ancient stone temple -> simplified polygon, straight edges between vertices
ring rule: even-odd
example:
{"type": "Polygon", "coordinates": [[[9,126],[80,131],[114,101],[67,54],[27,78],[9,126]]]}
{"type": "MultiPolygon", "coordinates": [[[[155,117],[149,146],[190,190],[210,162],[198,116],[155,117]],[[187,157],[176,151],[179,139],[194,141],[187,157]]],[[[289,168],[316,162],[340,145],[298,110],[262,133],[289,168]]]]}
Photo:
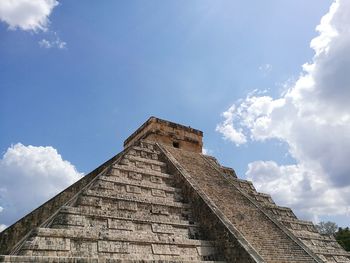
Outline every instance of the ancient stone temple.
{"type": "Polygon", "coordinates": [[[0,262],[98,263],[133,262],[173,263],[188,262],[269,262],[273,263],[294,262],[350,262],[350,254],[343,250],[333,237],[319,234],[311,222],[299,220],[290,209],[276,205],[269,195],[257,192],[251,182],[237,178],[233,169],[220,165],[215,158],[202,154],[202,132],[192,128],[151,117],[124,142],[125,149],[74,184],[8,228],[0,234],[0,262]]]}

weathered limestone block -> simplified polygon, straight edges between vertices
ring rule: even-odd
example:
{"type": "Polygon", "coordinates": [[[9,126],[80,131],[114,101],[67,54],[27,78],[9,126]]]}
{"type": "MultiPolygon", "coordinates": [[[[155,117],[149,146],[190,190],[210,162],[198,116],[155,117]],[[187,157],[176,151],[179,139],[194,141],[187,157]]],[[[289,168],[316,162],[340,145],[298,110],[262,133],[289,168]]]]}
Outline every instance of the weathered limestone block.
{"type": "Polygon", "coordinates": [[[161,172],[166,170],[165,169],[165,168],[159,165],[153,164],[152,163],[151,168],[153,170],[161,172]]]}
{"type": "Polygon", "coordinates": [[[154,150],[155,150],[155,146],[153,142],[148,142],[144,140],[143,140],[139,142],[140,146],[141,147],[145,149],[154,150]]]}
{"type": "Polygon", "coordinates": [[[124,230],[133,231],[135,228],[135,224],[130,221],[114,219],[108,219],[108,228],[115,229],[124,230]]]}
{"type": "Polygon", "coordinates": [[[165,199],[166,195],[165,191],[157,189],[152,189],[152,195],[158,197],[164,197],[165,199]]]}
{"type": "Polygon", "coordinates": [[[169,215],[169,211],[167,207],[162,206],[158,206],[152,205],[152,209],[151,212],[152,214],[156,214],[169,215]]]}
{"type": "Polygon", "coordinates": [[[120,170],[112,168],[109,173],[110,176],[116,176],[116,177],[120,176],[121,172],[120,170]]]}
{"type": "Polygon", "coordinates": [[[92,196],[84,195],[82,195],[78,200],[77,202],[79,205],[86,206],[99,207],[100,209],[103,205],[103,200],[101,198],[92,196]]]}
{"type": "Polygon", "coordinates": [[[127,185],[126,186],[126,192],[130,193],[141,194],[141,188],[137,186],[127,185]]]}
{"type": "Polygon", "coordinates": [[[25,244],[23,248],[23,249],[32,250],[55,250],[53,251],[60,250],[70,250],[70,239],[66,238],[52,237],[36,237],[30,242],[25,244]]]}
{"type": "Polygon", "coordinates": [[[100,252],[119,253],[130,253],[132,250],[132,248],[128,242],[120,242],[102,241],[98,241],[98,251],[100,252]]]}
{"type": "Polygon", "coordinates": [[[132,165],[130,160],[126,158],[124,158],[118,163],[121,165],[130,165],[131,166],[132,165]]]}
{"type": "Polygon", "coordinates": [[[138,209],[137,203],[136,202],[122,201],[118,201],[118,209],[123,210],[133,211],[137,211],[138,209]]]}
{"type": "Polygon", "coordinates": [[[97,183],[93,185],[92,189],[97,190],[95,189],[104,188],[110,190],[114,190],[116,189],[118,185],[130,185],[137,186],[142,188],[151,189],[156,189],[163,190],[170,193],[177,192],[180,194],[181,190],[178,188],[172,187],[166,184],[167,183],[159,184],[154,184],[145,179],[143,181],[141,176],[141,180],[132,180],[125,178],[115,177],[101,176],[97,182],[97,183]]]}
{"type": "Polygon", "coordinates": [[[152,231],[156,233],[161,233],[174,234],[174,230],[173,226],[164,224],[152,224],[152,231]]]}
{"type": "Polygon", "coordinates": [[[98,255],[97,245],[97,241],[93,241],[93,242],[85,240],[72,240],[71,243],[71,255],[74,257],[97,257],[98,255]]]}
{"type": "Polygon", "coordinates": [[[129,172],[134,172],[143,174],[145,176],[157,176],[163,178],[172,178],[174,177],[170,174],[165,173],[167,172],[162,172],[156,171],[149,169],[140,169],[136,167],[130,166],[128,166],[116,164],[112,167],[114,167],[114,169],[119,169],[121,174],[125,175],[126,174],[129,172]],[[125,173],[123,172],[121,171],[125,171],[125,173]]]}
{"type": "Polygon", "coordinates": [[[158,184],[162,184],[163,182],[162,178],[161,178],[157,176],[151,176],[150,181],[153,183],[158,184]]]}
{"type": "Polygon", "coordinates": [[[141,173],[131,172],[128,173],[128,178],[132,180],[138,181],[142,181],[143,178],[141,173]]]}
{"type": "Polygon", "coordinates": [[[168,245],[152,244],[152,250],[154,254],[163,255],[180,255],[180,248],[179,250],[178,246],[172,245],[168,245]]]}

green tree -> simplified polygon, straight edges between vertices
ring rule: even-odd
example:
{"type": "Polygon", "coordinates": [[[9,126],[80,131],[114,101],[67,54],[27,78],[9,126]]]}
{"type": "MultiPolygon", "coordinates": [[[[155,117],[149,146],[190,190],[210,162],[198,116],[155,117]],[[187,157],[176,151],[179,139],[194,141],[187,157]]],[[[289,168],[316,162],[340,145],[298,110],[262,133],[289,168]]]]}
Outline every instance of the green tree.
{"type": "Polygon", "coordinates": [[[344,229],[340,227],[338,231],[334,235],[339,244],[345,249],[345,250],[350,251],[350,231],[349,227],[344,228],[344,229]]]}

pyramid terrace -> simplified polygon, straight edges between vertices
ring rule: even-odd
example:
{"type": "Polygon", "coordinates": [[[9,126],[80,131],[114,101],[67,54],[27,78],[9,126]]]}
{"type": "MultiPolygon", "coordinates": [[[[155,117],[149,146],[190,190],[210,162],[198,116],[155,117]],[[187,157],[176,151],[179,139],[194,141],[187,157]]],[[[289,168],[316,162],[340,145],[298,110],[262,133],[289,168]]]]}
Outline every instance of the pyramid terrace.
{"type": "Polygon", "coordinates": [[[190,127],[151,117],[124,141],[124,150],[5,230],[0,233],[0,262],[103,263],[131,262],[136,263],[170,263],[201,262],[212,263],[237,262],[241,263],[262,262],[270,263],[327,262],[350,262],[350,253],[343,250],[333,237],[319,234],[312,222],[299,220],[290,208],[276,205],[269,194],[257,192],[251,181],[239,179],[232,168],[222,166],[214,157],[202,154],[202,132],[190,127]]]}

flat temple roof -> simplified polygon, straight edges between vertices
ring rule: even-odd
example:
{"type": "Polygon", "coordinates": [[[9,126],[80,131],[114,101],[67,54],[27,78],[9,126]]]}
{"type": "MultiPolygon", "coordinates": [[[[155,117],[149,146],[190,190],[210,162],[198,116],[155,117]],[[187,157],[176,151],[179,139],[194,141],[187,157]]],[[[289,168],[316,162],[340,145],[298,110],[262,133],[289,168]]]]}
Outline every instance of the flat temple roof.
{"type": "Polygon", "coordinates": [[[124,141],[124,146],[127,144],[137,136],[137,134],[138,134],[149,125],[152,123],[162,123],[170,127],[181,129],[196,134],[200,136],[203,136],[203,132],[199,130],[192,128],[189,126],[185,126],[180,124],[165,120],[152,116],[144,123],[134,132],[124,141]]]}

